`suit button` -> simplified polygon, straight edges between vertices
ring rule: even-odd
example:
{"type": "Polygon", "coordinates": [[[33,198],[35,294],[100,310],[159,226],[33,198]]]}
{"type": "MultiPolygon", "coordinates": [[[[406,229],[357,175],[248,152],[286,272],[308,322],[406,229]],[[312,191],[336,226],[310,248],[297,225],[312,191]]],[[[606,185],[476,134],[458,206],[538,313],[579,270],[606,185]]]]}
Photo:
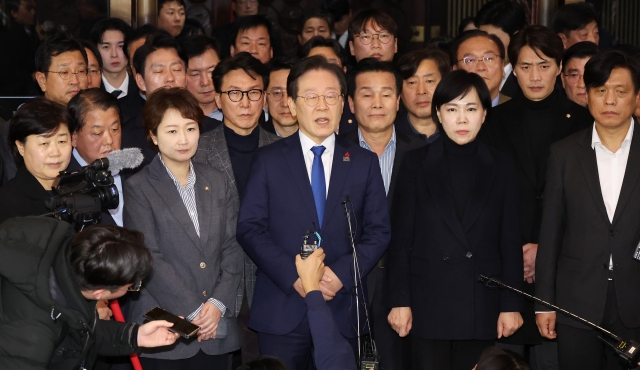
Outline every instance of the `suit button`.
{"type": "Polygon", "coordinates": [[[201,262],[200,265],[200,267],[204,269],[206,267],[206,263],[205,262],[201,262]]]}
{"type": "Polygon", "coordinates": [[[449,259],[449,256],[445,255],[443,255],[443,260],[445,260],[445,261],[449,259]]]}
{"type": "Polygon", "coordinates": [[[615,230],[609,230],[609,234],[610,236],[614,236],[615,234],[615,230]]]}
{"type": "Polygon", "coordinates": [[[467,252],[466,257],[468,258],[470,258],[474,255],[470,252],[467,252]]]}
{"type": "Polygon", "coordinates": [[[203,297],[204,296],[207,296],[207,291],[206,290],[202,292],[203,297]]]}

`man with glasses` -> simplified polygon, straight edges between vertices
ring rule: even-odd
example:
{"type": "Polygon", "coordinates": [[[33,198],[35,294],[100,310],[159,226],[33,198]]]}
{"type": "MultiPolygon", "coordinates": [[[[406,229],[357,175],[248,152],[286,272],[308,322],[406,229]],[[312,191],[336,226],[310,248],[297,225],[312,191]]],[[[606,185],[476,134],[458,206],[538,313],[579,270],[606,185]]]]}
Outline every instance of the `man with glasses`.
{"type": "Polygon", "coordinates": [[[563,88],[568,98],[572,101],[584,107],[587,107],[587,91],[583,76],[586,63],[595,55],[600,52],[598,45],[588,41],[584,41],[575,44],[566,50],[563,57],[561,77],[563,88]]]}
{"type": "Polygon", "coordinates": [[[366,277],[385,251],[390,239],[390,230],[386,196],[377,155],[335,135],[335,131],[341,117],[346,89],[346,79],[341,69],[320,56],[312,56],[298,63],[291,69],[287,82],[288,103],[291,112],[298,117],[299,132],[256,152],[238,216],[237,240],[258,267],[258,271],[249,326],[258,333],[261,354],[279,357],[289,369],[308,369],[314,345],[306,313],[305,292],[295,268],[295,256],[300,254],[303,243],[321,246],[326,254],[323,279],[319,287],[331,310],[338,330],[351,346],[355,356],[359,357],[357,333],[367,333],[368,327],[363,307],[365,303],[366,277]],[[358,306],[354,288],[354,251],[358,258],[358,306]],[[348,237],[350,224],[353,231],[353,247],[348,237]],[[345,214],[345,207],[349,209],[349,220],[345,214]],[[356,316],[359,308],[360,329],[356,316]]]}
{"type": "Polygon", "coordinates": [[[460,35],[453,43],[451,49],[453,69],[462,69],[468,72],[480,75],[485,81],[490,92],[492,101],[492,108],[511,99],[500,92],[500,86],[505,73],[504,69],[505,51],[503,43],[497,36],[478,30],[470,30],[460,35]]]}
{"type": "MultiPolygon", "coordinates": [[[[264,91],[269,81],[268,70],[263,64],[248,53],[240,53],[219,63],[213,71],[213,83],[216,91],[215,98],[216,104],[224,112],[223,124],[200,136],[197,151],[193,161],[197,163],[206,163],[226,174],[232,186],[231,190],[236,197],[245,194],[253,158],[257,149],[278,140],[277,136],[266,131],[259,126],[259,120],[263,113],[266,95],[264,91]]],[[[242,347],[242,362],[246,363],[259,356],[256,334],[247,328],[250,305],[252,304],[255,281],[255,264],[245,254],[242,279],[236,299],[235,313],[238,317],[242,347]]]]}
{"type": "MultiPolygon", "coordinates": [[[[36,69],[35,78],[46,99],[66,106],[70,99],[80,91],[87,88],[88,68],[87,55],[82,45],[68,34],[59,34],[46,40],[38,49],[36,55],[36,69]]],[[[0,152],[4,166],[3,184],[15,176],[17,168],[8,146],[9,121],[0,129],[0,152]]]]}
{"type": "Polygon", "coordinates": [[[351,55],[355,57],[356,61],[371,57],[385,61],[392,61],[397,51],[397,26],[394,20],[387,14],[374,8],[366,8],[356,13],[350,21],[349,30],[349,47],[351,55]]]}
{"type": "Polygon", "coordinates": [[[297,117],[291,113],[288,104],[288,97],[286,89],[288,75],[291,69],[299,61],[284,57],[280,57],[271,60],[267,67],[270,69],[269,82],[267,89],[266,107],[269,113],[269,118],[262,127],[266,130],[281,137],[288,137],[295,133],[298,129],[297,117]]]}
{"type": "Polygon", "coordinates": [[[123,296],[129,291],[140,291],[142,280],[152,271],[152,255],[144,244],[144,234],[112,225],[94,225],[87,227],[72,239],[71,225],[51,218],[29,217],[8,220],[0,226],[0,274],[4,279],[0,299],[3,303],[3,309],[0,313],[0,337],[12,339],[0,341],[0,369],[44,368],[53,369],[93,369],[98,356],[123,356],[139,352],[141,347],[156,347],[174,344],[179,335],[168,330],[173,324],[166,321],[152,321],[143,325],[132,323],[99,320],[95,312],[96,301],[116,299],[123,296]]]}

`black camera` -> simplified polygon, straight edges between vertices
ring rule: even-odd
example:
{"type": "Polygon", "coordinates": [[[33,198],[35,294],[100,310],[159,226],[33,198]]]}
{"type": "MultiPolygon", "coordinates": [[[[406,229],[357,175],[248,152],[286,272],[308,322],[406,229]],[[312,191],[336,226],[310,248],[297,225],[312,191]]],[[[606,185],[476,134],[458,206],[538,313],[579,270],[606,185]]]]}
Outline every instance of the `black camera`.
{"type": "Polygon", "coordinates": [[[59,176],[54,181],[52,188],[54,196],[46,201],[46,206],[53,211],[53,216],[61,220],[74,224],[77,231],[86,226],[100,222],[102,210],[118,208],[119,202],[119,193],[109,169],[109,159],[101,158],[75,172],[61,171],[59,176]]]}

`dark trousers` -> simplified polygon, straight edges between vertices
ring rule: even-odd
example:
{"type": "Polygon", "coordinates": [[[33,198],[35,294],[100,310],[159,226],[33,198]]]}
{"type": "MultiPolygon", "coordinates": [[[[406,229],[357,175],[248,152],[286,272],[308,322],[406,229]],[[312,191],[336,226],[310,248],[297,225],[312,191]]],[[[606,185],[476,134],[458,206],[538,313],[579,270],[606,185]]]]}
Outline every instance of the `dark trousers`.
{"type": "Polygon", "coordinates": [[[485,349],[494,345],[495,340],[432,340],[424,339],[411,335],[410,338],[413,370],[469,370],[474,368],[480,355],[485,349]]]}
{"type": "MultiPolygon", "coordinates": [[[[286,366],[288,370],[302,370],[313,369],[313,344],[307,316],[305,316],[300,324],[290,333],[283,335],[276,335],[258,332],[258,337],[260,349],[261,356],[273,356],[279,358],[286,366]]],[[[356,358],[358,357],[357,338],[345,338],[351,346],[355,354],[356,358]]]]}
{"type": "Polygon", "coordinates": [[[215,370],[226,370],[228,365],[228,354],[214,355],[207,355],[201,349],[195,356],[185,359],[171,360],[140,357],[140,361],[143,369],[146,370],[198,370],[202,369],[215,370]]]}
{"type": "MultiPolygon", "coordinates": [[[[618,356],[597,338],[602,335],[598,331],[589,329],[581,329],[561,324],[556,325],[558,348],[558,353],[560,369],[565,370],[622,370],[628,368],[620,364],[618,356]]],[[[611,280],[608,285],[607,298],[603,319],[600,325],[610,331],[626,340],[640,341],[640,328],[628,328],[623,325],[618,310],[616,297],[615,284],[611,280]]]]}
{"type": "Polygon", "coordinates": [[[232,361],[232,369],[234,370],[243,365],[259,357],[260,356],[257,333],[248,327],[250,311],[247,299],[247,294],[245,289],[241,306],[237,319],[241,343],[241,349],[233,352],[232,361]]]}

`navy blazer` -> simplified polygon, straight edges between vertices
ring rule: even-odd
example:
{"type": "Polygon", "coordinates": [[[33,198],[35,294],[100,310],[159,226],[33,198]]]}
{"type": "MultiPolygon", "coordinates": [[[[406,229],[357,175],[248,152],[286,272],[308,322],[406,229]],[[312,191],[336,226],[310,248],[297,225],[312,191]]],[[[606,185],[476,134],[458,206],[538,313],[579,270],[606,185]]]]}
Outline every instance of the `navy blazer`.
{"type": "MultiPolygon", "coordinates": [[[[317,230],[315,225],[319,225],[310,183],[303,156],[299,135],[293,135],[257,150],[255,154],[246,191],[241,203],[237,231],[237,240],[258,267],[256,284],[249,326],[256,331],[277,335],[284,335],[295,329],[303,319],[307,310],[303,299],[292,286],[298,278],[295,265],[295,256],[299,254],[305,232],[317,230]]],[[[337,137],[322,228],[318,230],[322,238],[322,246],[326,254],[325,264],[333,270],[345,287],[328,303],[339,330],[345,337],[355,337],[356,312],[352,298],[353,280],[353,254],[348,233],[348,225],[342,202],[349,196],[358,259],[365,290],[366,283],[364,278],[384,253],[390,239],[390,228],[386,196],[377,155],[343,139],[337,137]]]]}
{"type": "Polygon", "coordinates": [[[509,157],[479,142],[477,150],[478,162],[468,203],[461,222],[456,215],[445,156],[443,138],[439,138],[432,144],[407,153],[400,168],[392,212],[392,238],[388,253],[388,293],[390,307],[411,307],[413,316],[412,334],[424,339],[441,340],[491,340],[497,337],[497,321],[500,312],[516,312],[521,310],[524,301],[511,291],[492,290],[477,281],[480,274],[499,278],[507,284],[520,289],[523,284],[522,240],[519,228],[518,187],[513,163],[509,157]]]}

